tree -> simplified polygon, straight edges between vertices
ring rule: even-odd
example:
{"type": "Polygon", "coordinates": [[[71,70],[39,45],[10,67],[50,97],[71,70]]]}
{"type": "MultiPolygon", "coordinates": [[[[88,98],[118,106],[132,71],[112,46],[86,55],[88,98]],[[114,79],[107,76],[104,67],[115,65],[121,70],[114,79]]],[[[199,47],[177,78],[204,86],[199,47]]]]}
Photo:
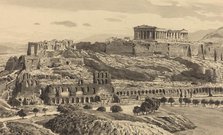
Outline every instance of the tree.
{"type": "Polygon", "coordinates": [[[43,114],[46,115],[46,110],[47,112],[48,108],[44,108],[41,110],[45,113],[43,114]]]}
{"type": "Polygon", "coordinates": [[[97,111],[104,112],[106,112],[106,108],[104,106],[100,106],[102,107],[97,108],[97,111]]]}
{"type": "Polygon", "coordinates": [[[221,102],[221,105],[223,105],[223,99],[221,102]]]}
{"type": "Polygon", "coordinates": [[[200,102],[198,99],[193,99],[192,102],[196,107],[200,102]]]}
{"type": "Polygon", "coordinates": [[[175,101],[172,97],[171,98],[170,97],[168,101],[171,105],[172,106],[175,101]]]}
{"type": "Polygon", "coordinates": [[[68,113],[73,111],[82,109],[83,108],[78,105],[80,104],[66,104],[64,105],[60,105],[57,107],[57,111],[61,113],[68,113]]]}
{"type": "Polygon", "coordinates": [[[167,98],[166,97],[162,97],[160,100],[160,102],[164,104],[164,106],[167,101],[167,98]]]}
{"type": "Polygon", "coordinates": [[[214,50],[214,60],[216,63],[217,59],[217,52],[218,51],[214,50]]]}
{"type": "Polygon", "coordinates": [[[23,120],[26,115],[27,117],[27,115],[22,108],[21,110],[17,112],[17,116],[18,114],[21,118],[22,117],[23,120]]]}
{"type": "Polygon", "coordinates": [[[206,99],[202,99],[201,101],[201,105],[202,103],[204,108],[207,103],[208,105],[208,101],[206,99]]]}
{"type": "Polygon", "coordinates": [[[115,103],[120,103],[120,99],[118,95],[114,94],[113,97],[113,98],[112,102],[115,103]]]}
{"type": "Polygon", "coordinates": [[[118,105],[115,105],[111,106],[110,110],[114,113],[120,112],[123,111],[121,107],[118,105]]]}
{"type": "Polygon", "coordinates": [[[36,115],[39,111],[39,109],[35,108],[32,110],[35,115],[36,118],[36,115]]]}
{"type": "Polygon", "coordinates": [[[218,100],[217,101],[216,99],[215,104],[217,107],[219,106],[221,102],[218,100]]]}
{"type": "Polygon", "coordinates": [[[93,108],[92,105],[88,104],[87,104],[82,108],[87,109],[92,109],[93,108]]]}
{"type": "Polygon", "coordinates": [[[95,96],[95,102],[101,102],[101,100],[100,96],[95,96]]]}
{"type": "Polygon", "coordinates": [[[179,99],[180,106],[182,106],[183,100],[183,98],[181,96],[179,99]]]}
{"type": "Polygon", "coordinates": [[[139,114],[141,111],[141,107],[137,106],[135,106],[133,110],[133,113],[137,115],[139,115],[139,114]]]}
{"type": "Polygon", "coordinates": [[[215,104],[215,101],[211,99],[210,99],[208,103],[210,104],[208,105],[212,105],[215,104]]]}
{"type": "Polygon", "coordinates": [[[185,98],[183,99],[185,103],[185,105],[188,104],[188,107],[191,102],[192,102],[190,98],[185,98]]]}
{"type": "Polygon", "coordinates": [[[18,100],[14,98],[12,100],[11,98],[10,104],[13,108],[17,107],[21,105],[21,102],[18,100]]]}

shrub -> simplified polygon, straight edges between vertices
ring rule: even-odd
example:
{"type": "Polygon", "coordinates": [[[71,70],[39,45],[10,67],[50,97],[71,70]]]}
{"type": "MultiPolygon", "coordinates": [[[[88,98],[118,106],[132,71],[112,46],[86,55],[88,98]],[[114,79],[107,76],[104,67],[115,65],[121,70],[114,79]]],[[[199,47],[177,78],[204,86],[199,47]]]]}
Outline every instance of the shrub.
{"type": "Polygon", "coordinates": [[[22,108],[21,110],[17,112],[17,116],[18,115],[24,119],[25,115],[26,117],[27,115],[22,108]]]}
{"type": "Polygon", "coordinates": [[[193,99],[192,102],[194,105],[197,105],[201,102],[197,99],[193,99]]]}
{"type": "Polygon", "coordinates": [[[141,112],[141,107],[137,106],[135,106],[133,110],[133,113],[137,115],[141,112]]]}
{"type": "Polygon", "coordinates": [[[106,108],[103,106],[99,107],[98,106],[97,111],[103,112],[106,112],[106,108]]]}
{"type": "Polygon", "coordinates": [[[168,102],[171,104],[172,107],[172,104],[176,101],[172,98],[169,98],[168,102]]]}
{"type": "Polygon", "coordinates": [[[36,118],[36,115],[39,111],[39,109],[35,108],[32,110],[35,115],[36,118]]]}
{"type": "Polygon", "coordinates": [[[216,99],[215,104],[217,107],[219,106],[221,102],[218,100],[217,101],[216,99]]]}
{"type": "Polygon", "coordinates": [[[183,102],[183,98],[181,97],[180,96],[179,101],[179,102],[181,106],[183,102]]]}
{"type": "Polygon", "coordinates": [[[82,108],[87,109],[92,109],[93,108],[92,105],[88,104],[87,104],[82,108]]]}
{"type": "Polygon", "coordinates": [[[185,105],[188,104],[188,107],[191,102],[192,102],[190,98],[184,98],[183,100],[185,103],[185,105]]]}
{"type": "Polygon", "coordinates": [[[155,110],[158,110],[160,106],[160,101],[158,99],[152,98],[146,98],[144,102],[141,104],[140,109],[141,107],[141,112],[146,113],[146,114],[149,113],[155,112],[155,110]]]}
{"type": "Polygon", "coordinates": [[[118,105],[114,105],[112,106],[111,106],[110,110],[114,113],[123,111],[121,107],[118,105]]]}
{"type": "Polygon", "coordinates": [[[68,104],[64,105],[60,105],[57,107],[57,111],[61,113],[67,113],[77,110],[81,109],[81,107],[77,104],[68,104]]]}
{"type": "Polygon", "coordinates": [[[167,102],[167,98],[166,97],[162,97],[160,100],[161,103],[165,104],[167,102]]]}
{"type": "Polygon", "coordinates": [[[201,105],[202,103],[204,107],[207,103],[208,105],[208,101],[206,99],[202,99],[201,101],[201,105]]]}
{"type": "Polygon", "coordinates": [[[113,97],[112,102],[115,103],[120,103],[120,99],[118,95],[114,94],[113,97]]]}
{"type": "Polygon", "coordinates": [[[212,105],[215,104],[215,101],[211,99],[210,99],[208,103],[210,104],[208,105],[212,105]]]}
{"type": "Polygon", "coordinates": [[[46,115],[46,111],[49,110],[47,108],[43,108],[42,110],[44,113],[44,115],[46,115]]]}

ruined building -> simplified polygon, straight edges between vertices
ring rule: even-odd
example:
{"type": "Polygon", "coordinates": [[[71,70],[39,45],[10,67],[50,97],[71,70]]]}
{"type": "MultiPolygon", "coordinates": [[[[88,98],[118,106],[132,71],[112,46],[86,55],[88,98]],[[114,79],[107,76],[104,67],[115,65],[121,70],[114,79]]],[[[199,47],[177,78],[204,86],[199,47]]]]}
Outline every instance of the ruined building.
{"type": "Polygon", "coordinates": [[[47,89],[42,90],[41,94],[41,98],[43,99],[46,104],[54,104],[58,105],[59,104],[78,103],[85,103],[98,102],[105,101],[110,102],[113,94],[114,93],[114,89],[111,82],[111,75],[106,71],[102,71],[100,72],[96,71],[93,75],[93,82],[91,83],[84,83],[84,80],[80,79],[76,83],[70,84],[50,84],[45,88],[47,89]]]}
{"type": "Polygon", "coordinates": [[[159,41],[187,41],[188,39],[188,31],[184,29],[180,30],[172,30],[168,29],[160,28],[153,26],[143,25],[138,26],[134,27],[134,39],[137,40],[142,40],[159,41]]]}

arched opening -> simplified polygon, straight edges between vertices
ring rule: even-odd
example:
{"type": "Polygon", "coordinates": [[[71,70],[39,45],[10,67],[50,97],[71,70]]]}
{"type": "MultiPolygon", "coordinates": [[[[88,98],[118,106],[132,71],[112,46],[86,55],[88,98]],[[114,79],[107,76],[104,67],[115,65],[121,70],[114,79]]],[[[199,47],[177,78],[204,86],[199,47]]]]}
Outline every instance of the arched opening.
{"type": "Polygon", "coordinates": [[[79,103],[79,98],[77,96],[76,101],[76,103],[79,103]]]}
{"type": "Polygon", "coordinates": [[[72,103],[76,102],[75,101],[74,97],[73,99],[72,97],[72,103]]]}
{"type": "Polygon", "coordinates": [[[89,104],[89,98],[87,96],[85,100],[87,104],[88,102],[89,104]]]}
{"type": "Polygon", "coordinates": [[[127,96],[129,96],[129,91],[127,91],[127,96]]]}
{"type": "Polygon", "coordinates": [[[90,102],[94,102],[94,98],[92,97],[90,97],[90,102]]]}
{"type": "Polygon", "coordinates": [[[81,97],[81,103],[84,103],[84,97],[81,97]]]}

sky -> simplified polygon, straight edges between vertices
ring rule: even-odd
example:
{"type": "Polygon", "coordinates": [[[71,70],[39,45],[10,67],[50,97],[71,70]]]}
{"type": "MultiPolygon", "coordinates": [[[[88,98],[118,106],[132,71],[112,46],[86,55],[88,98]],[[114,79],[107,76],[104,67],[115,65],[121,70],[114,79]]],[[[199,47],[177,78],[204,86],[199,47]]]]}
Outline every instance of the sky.
{"type": "Polygon", "coordinates": [[[102,35],[133,36],[133,27],[139,25],[145,24],[162,28],[179,29],[185,28],[190,32],[194,32],[200,30],[211,29],[215,29],[223,26],[223,0],[0,0],[0,43],[6,43],[25,44],[29,41],[36,41],[56,39],[60,40],[63,39],[71,39],[75,41],[85,40],[89,37],[96,37],[102,35]]]}

